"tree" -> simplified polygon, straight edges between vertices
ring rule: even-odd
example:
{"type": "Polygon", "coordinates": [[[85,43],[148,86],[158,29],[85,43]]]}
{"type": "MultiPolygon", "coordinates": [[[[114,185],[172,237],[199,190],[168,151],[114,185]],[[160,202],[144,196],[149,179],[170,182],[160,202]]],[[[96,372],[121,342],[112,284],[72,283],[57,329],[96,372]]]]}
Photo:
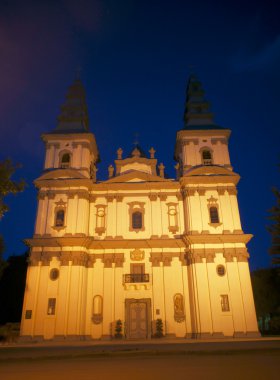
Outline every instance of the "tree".
{"type": "Polygon", "coordinates": [[[267,330],[276,332],[280,333],[280,326],[276,326],[276,322],[279,321],[280,311],[280,295],[279,291],[280,285],[280,278],[278,268],[268,268],[264,269],[261,269],[251,272],[252,285],[254,296],[256,312],[258,318],[261,331],[265,332],[267,330]],[[266,326],[265,320],[269,320],[269,326],[266,326]]]}
{"type": "MultiPolygon", "coordinates": [[[[24,190],[25,184],[24,180],[16,181],[12,180],[11,176],[12,177],[18,167],[13,165],[11,159],[7,159],[0,162],[0,221],[5,213],[9,210],[8,206],[4,202],[4,197],[10,194],[15,194],[24,190]]],[[[0,234],[0,279],[6,264],[2,257],[4,250],[4,243],[3,238],[0,234]]]]}
{"type": "Polygon", "coordinates": [[[0,325],[9,322],[20,322],[21,318],[22,307],[24,294],[27,267],[28,251],[25,254],[17,256],[10,256],[7,261],[7,264],[3,272],[3,276],[0,280],[0,303],[1,307],[0,320],[0,325]]]}
{"type": "Polygon", "coordinates": [[[269,218],[272,222],[273,223],[269,226],[267,228],[271,235],[272,244],[269,253],[274,256],[272,260],[273,265],[274,264],[280,264],[280,192],[277,188],[273,188],[273,192],[276,197],[276,205],[274,206],[269,210],[270,214],[269,218]]]}
{"type": "Polygon", "coordinates": [[[23,190],[25,186],[25,182],[22,180],[18,182],[11,179],[12,176],[15,172],[18,167],[19,166],[13,166],[11,159],[7,159],[3,161],[0,161],[0,219],[3,217],[4,213],[8,211],[8,207],[4,202],[4,197],[8,195],[9,194],[15,194],[23,190]]]}

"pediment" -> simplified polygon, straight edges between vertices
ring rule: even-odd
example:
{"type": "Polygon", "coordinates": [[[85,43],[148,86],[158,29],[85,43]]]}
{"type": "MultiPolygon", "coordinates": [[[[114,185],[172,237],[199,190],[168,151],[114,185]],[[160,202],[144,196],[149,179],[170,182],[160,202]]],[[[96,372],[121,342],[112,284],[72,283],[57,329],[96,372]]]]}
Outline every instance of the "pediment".
{"type": "Polygon", "coordinates": [[[163,178],[148,173],[137,171],[132,170],[132,171],[119,175],[116,176],[104,182],[107,183],[134,182],[169,182],[172,180],[163,178]]]}
{"type": "Polygon", "coordinates": [[[86,177],[77,170],[69,168],[70,169],[59,169],[51,170],[43,174],[43,175],[36,179],[36,181],[46,180],[59,179],[87,179],[87,177],[86,177]]]}

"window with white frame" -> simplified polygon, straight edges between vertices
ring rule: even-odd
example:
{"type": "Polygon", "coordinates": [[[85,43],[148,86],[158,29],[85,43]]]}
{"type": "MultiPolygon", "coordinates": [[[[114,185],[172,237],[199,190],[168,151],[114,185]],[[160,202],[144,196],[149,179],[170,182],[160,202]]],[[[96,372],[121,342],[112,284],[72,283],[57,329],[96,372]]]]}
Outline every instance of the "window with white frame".
{"type": "Polygon", "coordinates": [[[211,149],[203,149],[201,153],[202,157],[202,164],[205,165],[211,165],[213,164],[213,160],[212,153],[210,150],[211,149]]]}

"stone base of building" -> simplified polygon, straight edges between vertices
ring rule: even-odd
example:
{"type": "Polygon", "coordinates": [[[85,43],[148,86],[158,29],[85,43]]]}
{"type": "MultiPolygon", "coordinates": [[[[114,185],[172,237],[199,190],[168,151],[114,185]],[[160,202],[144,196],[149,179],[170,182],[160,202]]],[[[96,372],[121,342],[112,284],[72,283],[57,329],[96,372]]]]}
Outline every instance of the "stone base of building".
{"type": "MultiPolygon", "coordinates": [[[[256,331],[243,332],[241,331],[237,331],[231,336],[225,335],[221,332],[216,332],[212,333],[208,332],[194,333],[188,333],[183,337],[177,337],[175,333],[170,333],[165,335],[161,338],[154,338],[160,341],[165,340],[173,340],[180,339],[193,340],[230,339],[235,338],[239,339],[245,338],[249,339],[260,338],[261,336],[260,332],[256,331]]],[[[45,339],[43,335],[39,335],[31,336],[24,335],[19,337],[16,342],[23,343],[33,343],[46,341],[61,342],[93,341],[113,341],[120,340],[131,341],[124,336],[120,339],[116,339],[114,336],[108,335],[103,335],[99,338],[94,338],[90,335],[69,335],[65,336],[61,335],[56,335],[50,339],[45,339]]],[[[154,337],[144,339],[140,339],[144,341],[149,340],[154,337]]]]}

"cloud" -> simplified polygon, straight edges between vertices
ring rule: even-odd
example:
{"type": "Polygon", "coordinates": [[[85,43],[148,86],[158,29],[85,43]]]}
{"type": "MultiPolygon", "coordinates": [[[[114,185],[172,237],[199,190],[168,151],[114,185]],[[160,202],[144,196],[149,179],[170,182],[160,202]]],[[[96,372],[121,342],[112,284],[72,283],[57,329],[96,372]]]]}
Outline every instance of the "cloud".
{"type": "Polygon", "coordinates": [[[275,39],[261,48],[258,52],[254,53],[248,53],[244,48],[235,55],[232,60],[232,64],[235,69],[239,71],[244,71],[251,70],[258,71],[266,69],[279,67],[280,61],[280,34],[275,39]]]}

